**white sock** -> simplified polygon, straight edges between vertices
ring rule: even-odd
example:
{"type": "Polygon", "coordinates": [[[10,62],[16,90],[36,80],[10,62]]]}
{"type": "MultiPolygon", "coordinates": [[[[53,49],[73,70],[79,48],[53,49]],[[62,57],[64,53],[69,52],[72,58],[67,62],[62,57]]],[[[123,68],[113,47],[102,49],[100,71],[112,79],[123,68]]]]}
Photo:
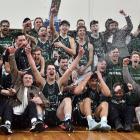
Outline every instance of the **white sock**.
{"type": "Polygon", "coordinates": [[[37,118],[32,118],[31,121],[32,124],[37,121],[37,118]]]}
{"type": "Polygon", "coordinates": [[[38,119],[42,121],[43,121],[43,114],[41,113],[42,114],[38,114],[38,119]]]}
{"type": "Polygon", "coordinates": [[[72,114],[69,113],[65,114],[65,116],[64,121],[68,121],[67,120],[71,119],[71,115],[72,114]]]}
{"type": "Polygon", "coordinates": [[[91,115],[89,115],[85,118],[87,118],[87,121],[89,121],[93,119],[91,115]]]}
{"type": "Polygon", "coordinates": [[[107,122],[107,118],[108,117],[105,116],[101,117],[101,122],[107,122]]]}
{"type": "Polygon", "coordinates": [[[11,123],[8,119],[7,121],[6,119],[5,124],[10,125],[11,125],[11,123]]]}

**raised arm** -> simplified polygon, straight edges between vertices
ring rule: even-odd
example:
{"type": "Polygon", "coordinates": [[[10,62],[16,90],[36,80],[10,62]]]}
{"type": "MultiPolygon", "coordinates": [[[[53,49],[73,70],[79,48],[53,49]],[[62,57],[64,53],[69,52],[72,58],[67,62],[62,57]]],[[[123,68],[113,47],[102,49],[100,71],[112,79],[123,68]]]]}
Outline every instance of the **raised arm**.
{"type": "Polygon", "coordinates": [[[8,48],[9,54],[10,52],[9,59],[10,69],[13,81],[15,81],[18,76],[19,71],[18,70],[16,63],[15,57],[15,53],[16,49],[12,46],[8,48]]]}
{"type": "Polygon", "coordinates": [[[128,69],[128,65],[130,61],[129,58],[125,58],[124,60],[123,58],[123,78],[126,84],[130,83],[130,85],[131,83],[134,89],[135,89],[136,85],[136,83],[132,78],[130,74],[128,69]]]}
{"type": "Polygon", "coordinates": [[[93,45],[89,43],[88,45],[89,49],[89,60],[85,67],[85,69],[92,65],[93,61],[93,45]]]}
{"type": "Polygon", "coordinates": [[[103,78],[100,72],[98,70],[97,73],[99,81],[99,84],[102,94],[107,97],[111,97],[111,91],[110,90],[103,79],[103,78]]]}
{"type": "Polygon", "coordinates": [[[56,11],[56,7],[54,7],[51,9],[50,18],[50,22],[49,26],[51,30],[53,35],[54,35],[56,31],[54,25],[54,16],[56,11]]]}
{"type": "Polygon", "coordinates": [[[128,34],[132,31],[133,27],[132,20],[131,22],[130,16],[127,15],[124,10],[120,10],[120,14],[124,16],[126,20],[127,23],[127,27],[123,30],[127,33],[125,34],[128,34]]]}
{"type": "Polygon", "coordinates": [[[84,52],[83,48],[81,48],[80,47],[79,52],[77,56],[74,60],[70,66],[63,75],[58,81],[58,83],[60,87],[67,82],[68,79],[72,73],[72,72],[77,66],[79,62],[82,57],[84,52]]]}
{"type": "Polygon", "coordinates": [[[133,88],[139,96],[140,98],[140,85],[135,82],[132,78],[130,74],[128,69],[128,65],[130,60],[128,58],[124,58],[126,59],[123,59],[123,78],[126,84],[130,83],[131,84],[133,88]]]}
{"type": "Polygon", "coordinates": [[[41,60],[40,62],[41,66],[40,73],[43,77],[44,76],[45,64],[45,60],[43,56],[41,56],[40,60],[41,60]]]}
{"type": "Polygon", "coordinates": [[[26,35],[28,42],[33,49],[35,47],[37,43],[37,39],[34,37],[28,34],[26,34],[26,35]]]}
{"type": "Polygon", "coordinates": [[[37,83],[41,85],[43,88],[45,84],[45,79],[42,77],[40,73],[37,69],[33,58],[31,54],[31,49],[29,45],[25,48],[25,50],[28,60],[29,63],[34,76],[37,83]]]}

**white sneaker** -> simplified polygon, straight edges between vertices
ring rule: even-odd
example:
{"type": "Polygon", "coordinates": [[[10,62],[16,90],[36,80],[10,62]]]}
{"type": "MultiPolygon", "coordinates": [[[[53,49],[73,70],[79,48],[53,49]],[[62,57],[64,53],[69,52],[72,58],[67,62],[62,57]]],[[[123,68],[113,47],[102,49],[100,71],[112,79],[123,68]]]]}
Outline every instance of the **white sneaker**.
{"type": "Polygon", "coordinates": [[[101,124],[100,129],[100,130],[105,131],[110,131],[111,130],[111,126],[106,123],[108,122],[104,121],[99,123],[101,124]]]}
{"type": "Polygon", "coordinates": [[[92,119],[92,121],[91,119],[88,123],[89,128],[90,132],[91,130],[95,130],[99,128],[100,128],[101,124],[96,122],[96,121],[92,119]]]}
{"type": "Polygon", "coordinates": [[[44,131],[43,121],[42,123],[42,121],[37,121],[33,123],[31,128],[30,131],[31,132],[40,132],[44,131]]]}

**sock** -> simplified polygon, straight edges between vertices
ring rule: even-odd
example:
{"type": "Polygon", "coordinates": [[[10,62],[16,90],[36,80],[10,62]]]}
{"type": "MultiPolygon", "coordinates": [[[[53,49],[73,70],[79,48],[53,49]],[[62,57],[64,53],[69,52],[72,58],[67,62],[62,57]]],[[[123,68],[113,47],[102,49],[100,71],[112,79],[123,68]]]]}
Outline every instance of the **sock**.
{"type": "Polygon", "coordinates": [[[43,114],[41,113],[42,114],[38,114],[38,119],[42,121],[43,121],[43,114]]]}
{"type": "Polygon", "coordinates": [[[7,125],[11,125],[11,122],[8,120],[6,120],[5,123],[7,125]]]}
{"type": "Polygon", "coordinates": [[[32,118],[31,121],[32,124],[37,121],[37,118],[32,118]]]}
{"type": "Polygon", "coordinates": [[[64,121],[66,121],[70,119],[71,119],[71,114],[67,113],[65,115],[64,121]]]}
{"type": "Polygon", "coordinates": [[[107,122],[107,118],[108,117],[105,116],[101,117],[101,122],[107,122]]]}
{"type": "Polygon", "coordinates": [[[89,115],[85,118],[87,118],[87,122],[88,121],[92,120],[92,116],[90,115],[89,115]]]}

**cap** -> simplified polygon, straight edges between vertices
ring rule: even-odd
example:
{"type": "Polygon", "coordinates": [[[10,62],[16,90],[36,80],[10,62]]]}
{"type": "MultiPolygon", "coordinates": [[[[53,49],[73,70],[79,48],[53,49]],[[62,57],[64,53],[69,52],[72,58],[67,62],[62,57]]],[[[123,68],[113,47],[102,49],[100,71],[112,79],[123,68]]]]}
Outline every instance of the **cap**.
{"type": "Polygon", "coordinates": [[[23,20],[23,23],[25,23],[31,19],[27,17],[23,20]]]}
{"type": "Polygon", "coordinates": [[[70,26],[70,23],[66,20],[64,20],[60,22],[59,26],[63,25],[64,24],[65,24],[69,26],[70,26]]]}

